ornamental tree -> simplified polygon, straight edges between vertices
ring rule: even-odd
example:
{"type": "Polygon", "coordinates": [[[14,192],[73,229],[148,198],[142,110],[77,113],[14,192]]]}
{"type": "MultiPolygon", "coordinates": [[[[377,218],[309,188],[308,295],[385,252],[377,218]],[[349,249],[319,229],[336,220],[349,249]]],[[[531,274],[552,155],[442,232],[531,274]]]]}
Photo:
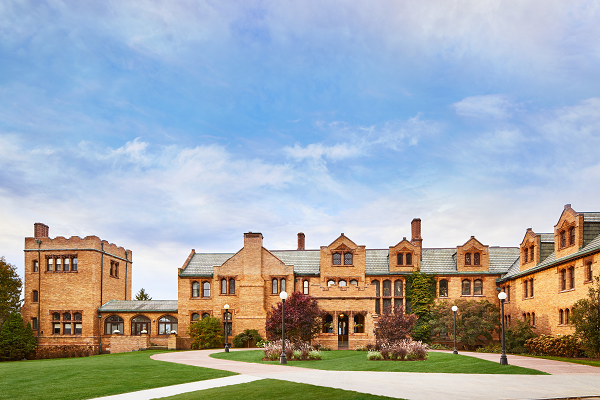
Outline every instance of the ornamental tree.
{"type": "Polygon", "coordinates": [[[17,273],[16,266],[6,262],[4,257],[0,257],[0,332],[3,328],[4,323],[12,313],[20,313],[21,300],[20,298],[22,282],[17,273]]]}
{"type": "Polygon", "coordinates": [[[201,319],[191,324],[188,329],[188,333],[192,339],[192,343],[191,345],[193,349],[212,348],[216,348],[222,346],[223,341],[224,328],[220,319],[213,317],[206,317],[208,318],[201,319]]]}
{"type": "MultiPolygon", "coordinates": [[[[293,342],[308,341],[317,336],[321,329],[322,320],[324,313],[318,305],[317,300],[310,296],[299,292],[294,292],[288,298],[285,303],[285,330],[286,338],[293,342]]],[[[278,302],[268,313],[265,327],[268,339],[273,340],[281,338],[282,334],[282,302],[278,302]]]]}
{"type": "Polygon", "coordinates": [[[570,322],[575,326],[575,334],[580,340],[588,356],[593,357],[600,357],[600,277],[595,277],[595,283],[588,288],[588,297],[578,300],[574,305],[570,322]]]}
{"type": "Polygon", "coordinates": [[[405,314],[403,306],[395,306],[392,313],[384,313],[377,318],[376,333],[377,341],[387,340],[391,342],[398,341],[411,338],[411,333],[418,318],[416,314],[405,314]]]}

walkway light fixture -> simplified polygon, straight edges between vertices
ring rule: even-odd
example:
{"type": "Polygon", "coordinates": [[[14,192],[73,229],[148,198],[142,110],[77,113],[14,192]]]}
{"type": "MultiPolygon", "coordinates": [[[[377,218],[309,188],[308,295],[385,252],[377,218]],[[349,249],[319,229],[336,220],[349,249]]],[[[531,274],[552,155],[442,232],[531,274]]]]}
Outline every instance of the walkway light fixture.
{"type": "Polygon", "coordinates": [[[508,362],[507,357],[505,351],[505,332],[504,309],[504,303],[508,295],[504,292],[500,292],[498,295],[501,305],[501,314],[502,336],[502,354],[500,360],[500,364],[503,365],[508,365],[508,362]]]}
{"type": "Polygon", "coordinates": [[[285,301],[287,298],[287,292],[283,291],[280,293],[280,297],[282,301],[282,352],[280,356],[280,364],[287,364],[287,361],[285,353],[285,301]]]}
{"type": "Polygon", "coordinates": [[[229,352],[228,335],[228,331],[229,309],[229,305],[227,304],[224,305],[225,312],[224,316],[225,322],[225,352],[229,352]]]}
{"type": "Polygon", "coordinates": [[[458,308],[455,304],[452,308],[454,319],[454,349],[453,354],[458,354],[457,347],[456,327],[456,315],[458,308]]]}

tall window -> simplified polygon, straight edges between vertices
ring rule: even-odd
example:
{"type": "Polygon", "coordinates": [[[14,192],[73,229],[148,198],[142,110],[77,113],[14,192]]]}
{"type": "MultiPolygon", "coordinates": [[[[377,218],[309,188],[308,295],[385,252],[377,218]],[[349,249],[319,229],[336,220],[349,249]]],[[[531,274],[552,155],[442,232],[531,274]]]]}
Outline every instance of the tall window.
{"type": "Polygon", "coordinates": [[[211,295],[211,291],[210,282],[205,281],[205,282],[202,283],[203,289],[203,297],[205,298],[209,298],[211,295]]]}
{"type": "Polygon", "coordinates": [[[535,316],[535,312],[532,312],[531,321],[532,326],[535,326],[536,324],[535,316]]]}
{"type": "Polygon", "coordinates": [[[471,253],[465,253],[464,257],[465,261],[465,265],[471,265],[471,253]]]}
{"type": "Polygon", "coordinates": [[[332,258],[332,264],[335,265],[341,265],[341,253],[333,253],[332,258]]]}
{"type": "Polygon", "coordinates": [[[524,280],[523,283],[523,296],[524,298],[528,298],[529,296],[528,291],[529,285],[527,280],[524,280]]]}
{"type": "Polygon", "coordinates": [[[586,281],[592,281],[593,278],[592,273],[592,262],[590,261],[586,263],[585,273],[586,281]]]}
{"type": "Polygon", "coordinates": [[[530,252],[530,261],[534,261],[534,246],[532,246],[529,248],[530,252]]]}
{"type": "Polygon", "coordinates": [[[327,314],[325,318],[325,321],[323,325],[323,333],[332,333],[334,332],[333,327],[333,317],[331,314],[327,314]]]}
{"type": "Polygon", "coordinates": [[[510,297],[511,299],[510,293],[511,293],[510,289],[511,289],[510,285],[507,285],[506,290],[507,288],[506,294],[507,292],[507,302],[510,302],[510,297]]]}
{"type": "Polygon", "coordinates": [[[348,253],[344,253],[344,265],[352,265],[353,263],[353,254],[350,252],[346,252],[348,253]]]}
{"type": "Polygon", "coordinates": [[[470,280],[466,279],[462,281],[462,295],[465,296],[470,296],[471,294],[471,284],[470,280]]]}
{"type": "Polygon", "coordinates": [[[445,279],[443,279],[439,281],[439,297],[448,297],[448,281],[445,279]]]}
{"type": "Polygon", "coordinates": [[[32,301],[34,302],[38,302],[39,300],[39,294],[37,290],[34,290],[32,296],[32,301]]]}
{"type": "Polygon", "coordinates": [[[33,272],[38,272],[39,270],[39,265],[38,260],[34,260],[33,263],[33,272]]]}
{"type": "Polygon", "coordinates": [[[82,314],[80,313],[75,313],[74,316],[75,323],[74,326],[75,330],[74,331],[75,334],[82,334],[82,314]]]}
{"type": "Polygon", "coordinates": [[[278,286],[278,280],[275,278],[273,278],[272,281],[272,294],[277,294],[279,293],[278,286]]]}
{"type": "Polygon", "coordinates": [[[397,256],[397,265],[403,265],[403,253],[398,253],[397,256]]]}
{"type": "Polygon", "coordinates": [[[235,294],[235,279],[231,278],[229,280],[229,294],[235,294]]]}
{"type": "Polygon", "coordinates": [[[303,283],[303,294],[308,295],[309,293],[309,282],[308,280],[304,280],[303,283]]]}
{"type": "Polygon", "coordinates": [[[287,279],[283,278],[280,280],[280,284],[281,292],[285,292],[286,290],[286,280],[287,279]]]}
{"type": "Polygon", "coordinates": [[[575,284],[574,271],[574,267],[570,267],[569,270],[569,288],[572,289],[574,288],[575,284]]]}
{"type": "Polygon", "coordinates": [[[482,288],[483,290],[482,280],[478,279],[477,278],[474,282],[474,295],[482,295],[482,288]]]}
{"type": "Polygon", "coordinates": [[[394,296],[397,297],[402,297],[403,295],[403,281],[399,280],[396,280],[394,283],[394,296]]]}
{"type": "Polygon", "coordinates": [[[478,252],[474,253],[474,265],[479,266],[480,264],[480,253],[476,253],[478,252]]]}
{"type": "Polygon", "coordinates": [[[48,258],[47,261],[47,271],[53,271],[53,262],[54,262],[53,258],[48,258]]]}
{"type": "Polygon", "coordinates": [[[566,233],[564,230],[560,232],[560,244],[561,248],[567,247],[566,246],[566,233]]]}
{"type": "Polygon", "coordinates": [[[569,230],[569,245],[574,245],[575,243],[575,228],[573,227],[572,226],[569,230]]]}
{"type": "Polygon", "coordinates": [[[124,332],[124,320],[120,317],[116,315],[112,315],[112,316],[107,317],[105,321],[105,334],[109,335],[114,333],[119,334],[123,334],[124,332]],[[119,332],[114,332],[117,331],[119,332]]]}
{"type": "Polygon", "coordinates": [[[177,332],[178,330],[178,322],[177,318],[168,315],[160,318],[158,323],[159,335],[167,335],[171,333],[171,331],[173,331],[177,332]]]}
{"type": "Polygon", "coordinates": [[[354,333],[364,333],[364,316],[361,314],[355,314],[354,317],[354,333]]]}
{"type": "Polygon", "coordinates": [[[563,290],[563,291],[567,289],[567,273],[566,269],[562,269],[561,272],[561,290],[563,290]]]}
{"type": "Polygon", "coordinates": [[[564,324],[564,313],[563,309],[560,309],[559,312],[559,324],[562,325],[564,324]]]}
{"type": "Polygon", "coordinates": [[[371,282],[375,287],[375,293],[376,291],[375,297],[376,295],[375,304],[375,312],[376,314],[380,314],[381,313],[380,302],[380,282],[376,280],[371,282]]]}
{"type": "Polygon", "coordinates": [[[567,307],[567,309],[565,309],[565,324],[570,324],[570,311],[567,307]]]}
{"type": "Polygon", "coordinates": [[[384,297],[388,297],[391,296],[391,281],[389,280],[384,280],[383,283],[383,295],[384,297]]]}
{"type": "Polygon", "coordinates": [[[226,279],[222,279],[221,282],[221,294],[227,294],[227,281],[226,279]]]}
{"type": "Polygon", "coordinates": [[[62,265],[61,260],[62,260],[61,258],[57,258],[55,261],[55,271],[61,271],[62,269],[62,265]]]}
{"type": "Polygon", "coordinates": [[[70,257],[69,259],[68,257],[64,259],[64,271],[68,272],[70,269],[70,257]]]}
{"type": "Polygon", "coordinates": [[[528,263],[528,250],[529,249],[525,248],[523,254],[523,261],[524,263],[528,263]]]}
{"type": "Polygon", "coordinates": [[[192,297],[196,297],[194,298],[200,297],[200,286],[199,282],[195,281],[192,284],[192,297]]]}
{"type": "Polygon", "coordinates": [[[412,254],[410,253],[406,253],[405,256],[406,261],[406,265],[409,266],[413,264],[412,259],[412,254]]]}
{"type": "Polygon", "coordinates": [[[77,257],[74,257],[72,260],[72,268],[71,270],[75,272],[78,270],[78,262],[77,257]]]}
{"type": "Polygon", "coordinates": [[[529,280],[530,288],[530,297],[533,297],[534,295],[534,282],[533,278],[529,280]]]}
{"type": "Polygon", "coordinates": [[[31,324],[32,326],[32,330],[37,330],[38,328],[38,320],[35,316],[34,318],[33,316],[31,324]]]}

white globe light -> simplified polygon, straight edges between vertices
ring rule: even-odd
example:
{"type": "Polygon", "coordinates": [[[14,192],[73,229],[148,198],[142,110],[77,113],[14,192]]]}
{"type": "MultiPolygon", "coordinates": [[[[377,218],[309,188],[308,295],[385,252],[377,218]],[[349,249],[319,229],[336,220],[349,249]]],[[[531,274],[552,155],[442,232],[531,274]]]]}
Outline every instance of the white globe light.
{"type": "Polygon", "coordinates": [[[229,305],[227,304],[225,304],[224,307],[224,309],[228,310],[229,309],[229,305]]]}
{"type": "Polygon", "coordinates": [[[287,292],[283,291],[280,293],[280,297],[282,300],[286,300],[288,295],[287,296],[287,292]]]}
{"type": "Polygon", "coordinates": [[[452,311],[455,312],[459,309],[458,308],[457,306],[452,306],[452,311]]]}
{"type": "Polygon", "coordinates": [[[501,300],[505,300],[507,298],[507,294],[505,292],[501,292],[498,294],[498,298],[501,300]]]}

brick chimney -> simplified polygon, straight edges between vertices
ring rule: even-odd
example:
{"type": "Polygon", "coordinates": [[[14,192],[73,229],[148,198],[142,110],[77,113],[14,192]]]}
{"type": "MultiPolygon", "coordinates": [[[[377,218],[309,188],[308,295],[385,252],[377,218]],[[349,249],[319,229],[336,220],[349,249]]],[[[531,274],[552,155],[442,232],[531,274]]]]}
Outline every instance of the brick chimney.
{"type": "Polygon", "coordinates": [[[49,236],[49,227],[46,225],[42,223],[35,223],[34,226],[34,237],[35,239],[48,238],[49,236]]]}
{"type": "Polygon", "coordinates": [[[564,207],[565,210],[573,208],[571,206],[571,205],[572,204],[566,204],[564,207]]]}
{"type": "Polygon", "coordinates": [[[301,232],[299,233],[298,234],[298,249],[296,250],[305,250],[305,234],[301,232]]]}
{"type": "Polygon", "coordinates": [[[416,218],[412,220],[411,225],[412,234],[411,243],[416,246],[422,247],[421,226],[421,220],[420,218],[416,218]]]}

